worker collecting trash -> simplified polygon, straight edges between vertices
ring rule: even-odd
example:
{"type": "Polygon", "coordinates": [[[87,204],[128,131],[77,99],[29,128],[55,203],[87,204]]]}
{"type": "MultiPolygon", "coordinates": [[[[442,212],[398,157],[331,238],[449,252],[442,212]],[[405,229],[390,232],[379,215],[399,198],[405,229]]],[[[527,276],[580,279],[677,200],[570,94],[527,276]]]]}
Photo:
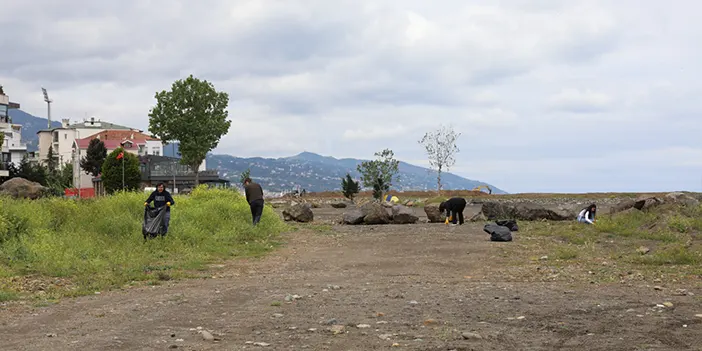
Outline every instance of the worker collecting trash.
{"type": "Polygon", "coordinates": [[[596,212],[596,205],[592,204],[587,207],[581,210],[577,217],[577,221],[581,223],[592,224],[594,224],[595,220],[596,212]]]}
{"type": "Polygon", "coordinates": [[[463,213],[467,204],[466,200],[464,198],[456,197],[440,203],[439,208],[440,212],[446,211],[447,220],[446,225],[450,221],[452,225],[456,225],[458,221],[460,225],[464,224],[464,220],[463,213]]]}
{"type": "Polygon", "coordinates": [[[152,192],[144,203],[145,209],[145,217],[143,229],[144,239],[148,236],[153,237],[157,235],[166,235],[169,229],[170,215],[170,207],[176,203],[170,193],[165,188],[164,183],[159,183],[156,190],[152,192]],[[150,208],[149,204],[153,201],[155,208],[150,208]]]}

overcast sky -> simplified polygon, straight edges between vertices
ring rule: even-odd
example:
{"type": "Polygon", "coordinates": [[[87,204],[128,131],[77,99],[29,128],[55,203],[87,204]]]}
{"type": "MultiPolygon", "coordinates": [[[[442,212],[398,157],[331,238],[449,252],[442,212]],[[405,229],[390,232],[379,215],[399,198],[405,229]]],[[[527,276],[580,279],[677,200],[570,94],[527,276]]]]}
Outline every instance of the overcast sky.
{"type": "Polygon", "coordinates": [[[428,131],[450,123],[461,134],[454,173],[487,182],[511,192],[661,191],[674,190],[702,191],[702,39],[701,2],[689,0],[662,1],[646,0],[487,0],[483,1],[437,0],[221,0],[133,0],[111,1],[77,0],[0,0],[3,15],[0,19],[0,81],[8,95],[28,112],[43,117],[47,114],[40,88],[45,86],[53,100],[53,119],[94,117],[147,130],[149,109],[155,103],[154,93],[191,74],[230,94],[229,115],[233,125],[215,152],[243,156],[280,157],[307,151],[338,157],[372,158],[374,152],[390,147],[401,160],[422,165],[426,156],[417,141],[428,131]]]}

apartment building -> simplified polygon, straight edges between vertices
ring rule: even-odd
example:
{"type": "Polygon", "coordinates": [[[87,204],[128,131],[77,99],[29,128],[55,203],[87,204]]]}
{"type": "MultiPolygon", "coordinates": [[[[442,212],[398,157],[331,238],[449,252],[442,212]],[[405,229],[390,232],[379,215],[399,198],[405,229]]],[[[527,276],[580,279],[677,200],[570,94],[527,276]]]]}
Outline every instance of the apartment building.
{"type": "MultiPolygon", "coordinates": [[[[13,124],[9,112],[10,109],[19,109],[20,105],[9,100],[9,96],[5,95],[3,88],[0,85],[0,135],[3,139],[2,147],[0,150],[0,170],[3,170],[6,163],[12,163],[17,166],[27,153],[27,146],[21,137],[22,126],[18,124],[13,124]]],[[[6,176],[5,171],[0,171],[0,176],[6,176]]]]}

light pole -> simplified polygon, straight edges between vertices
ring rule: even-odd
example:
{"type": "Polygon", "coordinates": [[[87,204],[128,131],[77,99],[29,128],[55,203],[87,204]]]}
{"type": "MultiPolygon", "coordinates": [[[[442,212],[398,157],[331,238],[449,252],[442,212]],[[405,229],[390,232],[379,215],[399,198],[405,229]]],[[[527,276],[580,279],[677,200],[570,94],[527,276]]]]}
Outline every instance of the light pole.
{"type": "Polygon", "coordinates": [[[50,107],[52,102],[53,102],[48,96],[47,90],[43,87],[41,88],[44,96],[44,100],[47,104],[47,109],[48,129],[51,129],[51,109],[50,107]]]}

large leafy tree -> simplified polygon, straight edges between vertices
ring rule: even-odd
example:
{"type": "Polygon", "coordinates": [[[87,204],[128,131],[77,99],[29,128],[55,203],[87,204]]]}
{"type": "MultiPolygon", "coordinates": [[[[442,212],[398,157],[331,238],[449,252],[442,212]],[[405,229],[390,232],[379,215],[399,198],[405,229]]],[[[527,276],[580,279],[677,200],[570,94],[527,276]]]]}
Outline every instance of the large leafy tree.
{"type": "Polygon", "coordinates": [[[361,176],[361,181],[365,187],[369,187],[373,189],[373,198],[380,199],[385,192],[389,191],[393,182],[393,178],[398,179],[397,174],[399,171],[399,161],[395,159],[393,151],[389,149],[385,149],[375,153],[377,160],[365,161],[356,167],[361,176]]]}
{"type": "Polygon", "coordinates": [[[170,91],[162,91],[155,94],[157,103],[150,111],[149,131],[165,142],[178,141],[181,158],[181,163],[189,166],[196,175],[195,180],[196,186],[199,182],[198,169],[206,157],[208,152],[217,146],[222,136],[228,132],[232,121],[227,121],[228,113],[227,109],[229,97],[227,93],[216,91],[212,83],[205,80],[199,80],[191,75],[183,80],[178,80],[173,83],[170,91]]]}
{"type": "Polygon", "coordinates": [[[97,177],[100,175],[103,164],[107,156],[107,150],[102,140],[96,138],[91,140],[89,144],[87,149],[86,154],[80,161],[80,166],[82,170],[88,174],[92,175],[93,177],[97,177]]]}
{"type": "Polygon", "coordinates": [[[110,194],[120,190],[132,191],[140,188],[141,179],[140,164],[137,156],[125,151],[120,147],[109,154],[102,165],[102,173],[101,178],[106,192],[110,194]],[[123,185],[123,168],[124,170],[124,188],[123,185]]]}
{"type": "Polygon", "coordinates": [[[442,185],[441,180],[442,172],[447,171],[455,164],[455,154],[460,151],[456,142],[461,133],[456,133],[452,127],[441,126],[440,128],[434,131],[426,133],[419,143],[424,146],[429,160],[430,166],[434,168],[437,172],[437,193],[441,193],[442,185]]]}

